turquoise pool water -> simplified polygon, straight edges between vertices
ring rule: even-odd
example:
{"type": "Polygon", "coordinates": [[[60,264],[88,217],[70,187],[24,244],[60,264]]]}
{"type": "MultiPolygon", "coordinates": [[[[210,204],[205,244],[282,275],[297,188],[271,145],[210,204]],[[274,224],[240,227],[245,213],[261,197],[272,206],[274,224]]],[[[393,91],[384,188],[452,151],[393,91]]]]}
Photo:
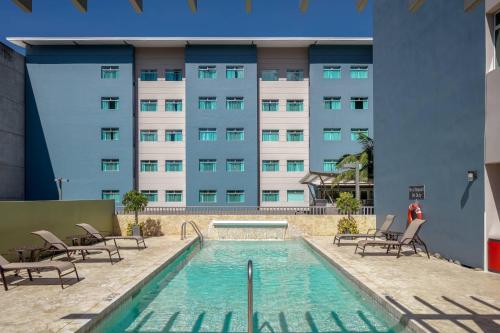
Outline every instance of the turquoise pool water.
{"type": "Polygon", "coordinates": [[[210,241],[200,250],[193,246],[151,281],[141,291],[118,308],[96,328],[93,332],[246,332],[247,300],[247,260],[252,259],[254,266],[254,332],[402,332],[389,317],[327,262],[302,241],[243,241],[210,241]]]}

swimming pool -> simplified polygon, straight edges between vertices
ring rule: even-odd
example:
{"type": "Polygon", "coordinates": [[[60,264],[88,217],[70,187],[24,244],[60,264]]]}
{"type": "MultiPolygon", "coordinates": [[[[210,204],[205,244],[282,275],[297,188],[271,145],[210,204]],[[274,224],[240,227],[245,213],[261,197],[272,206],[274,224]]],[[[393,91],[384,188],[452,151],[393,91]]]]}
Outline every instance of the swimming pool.
{"type": "Polygon", "coordinates": [[[403,332],[383,310],[376,307],[372,301],[303,241],[208,241],[201,250],[192,246],[154,278],[133,297],[126,301],[95,328],[92,332],[247,332],[247,260],[252,259],[254,267],[254,332],[403,332]]]}

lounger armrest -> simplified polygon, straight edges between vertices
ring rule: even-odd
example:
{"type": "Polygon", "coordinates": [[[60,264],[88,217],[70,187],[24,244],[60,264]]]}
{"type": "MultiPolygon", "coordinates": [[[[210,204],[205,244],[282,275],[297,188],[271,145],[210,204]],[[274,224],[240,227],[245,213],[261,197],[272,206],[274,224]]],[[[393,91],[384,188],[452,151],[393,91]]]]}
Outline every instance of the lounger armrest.
{"type": "Polygon", "coordinates": [[[374,234],[380,231],[380,229],[374,228],[370,228],[369,230],[368,228],[367,234],[369,234],[373,232],[374,234]]]}

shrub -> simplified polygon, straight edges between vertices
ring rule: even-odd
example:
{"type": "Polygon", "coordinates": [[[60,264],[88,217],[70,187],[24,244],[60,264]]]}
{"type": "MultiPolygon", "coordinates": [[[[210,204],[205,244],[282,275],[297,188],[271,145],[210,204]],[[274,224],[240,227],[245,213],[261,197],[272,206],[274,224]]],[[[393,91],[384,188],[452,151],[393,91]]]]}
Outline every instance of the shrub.
{"type": "Polygon", "coordinates": [[[359,233],[358,226],[357,228],[357,223],[354,218],[350,217],[342,217],[339,221],[337,229],[339,234],[355,234],[359,233]]]}
{"type": "Polygon", "coordinates": [[[354,198],[352,194],[348,192],[341,192],[339,196],[336,201],[336,204],[339,209],[341,213],[346,214],[350,217],[351,214],[355,213],[359,210],[360,206],[360,202],[358,199],[354,198]]]}
{"type": "MultiPolygon", "coordinates": [[[[138,223],[140,230],[140,234],[143,236],[147,237],[162,236],[163,234],[161,230],[161,224],[159,220],[151,219],[153,218],[148,218],[147,220],[142,222],[138,223]]],[[[133,232],[132,231],[133,226],[137,224],[133,223],[128,223],[127,225],[126,232],[127,236],[131,236],[133,232]]]]}

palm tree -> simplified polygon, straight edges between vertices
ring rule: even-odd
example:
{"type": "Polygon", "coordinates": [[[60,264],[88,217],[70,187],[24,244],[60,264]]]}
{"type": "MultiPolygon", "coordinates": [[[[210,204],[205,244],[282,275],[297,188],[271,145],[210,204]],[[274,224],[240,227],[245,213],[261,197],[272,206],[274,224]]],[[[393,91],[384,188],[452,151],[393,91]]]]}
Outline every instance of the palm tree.
{"type": "MultiPolygon", "coordinates": [[[[347,154],[342,157],[337,164],[338,168],[342,169],[344,165],[351,163],[358,163],[361,165],[360,172],[360,180],[365,182],[373,178],[373,162],[374,140],[368,136],[364,134],[359,134],[357,141],[362,145],[362,149],[360,153],[354,154],[347,154]]],[[[337,175],[334,179],[332,183],[332,187],[344,181],[350,181],[355,180],[355,170],[351,169],[347,169],[337,175]]]]}

